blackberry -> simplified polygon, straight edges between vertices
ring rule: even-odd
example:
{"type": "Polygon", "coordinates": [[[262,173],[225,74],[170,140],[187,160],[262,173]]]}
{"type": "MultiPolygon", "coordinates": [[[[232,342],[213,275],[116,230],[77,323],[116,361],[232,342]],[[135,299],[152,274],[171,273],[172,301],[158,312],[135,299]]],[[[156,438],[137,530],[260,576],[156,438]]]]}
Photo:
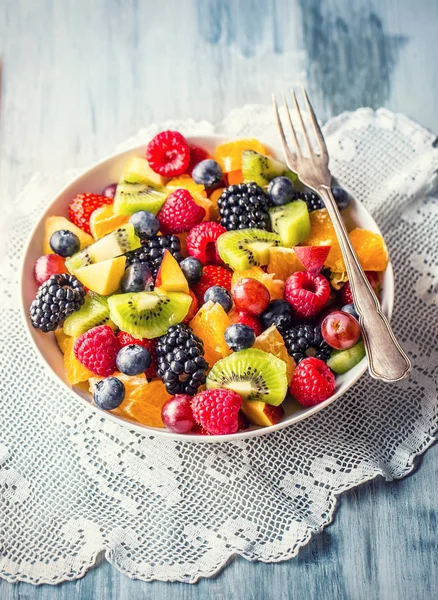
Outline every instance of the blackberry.
{"type": "Polygon", "coordinates": [[[133,264],[138,263],[147,264],[151,270],[154,278],[155,278],[162,261],[164,250],[168,249],[178,262],[182,261],[182,256],[180,250],[180,241],[178,237],[173,235],[163,236],[154,236],[149,239],[141,239],[142,246],[139,248],[126,254],[127,258],[127,267],[133,264]]]}
{"type": "Polygon", "coordinates": [[[309,213],[326,207],[322,199],[316,194],[312,192],[307,192],[305,193],[297,193],[297,199],[301,199],[305,201],[307,205],[309,213]]]}
{"type": "Polygon", "coordinates": [[[281,332],[288,352],[294,359],[297,365],[302,360],[310,356],[313,356],[325,362],[330,358],[331,352],[331,348],[324,340],[321,333],[321,328],[317,325],[304,324],[294,326],[283,332],[281,332]]]}
{"type": "Polygon", "coordinates": [[[208,365],[203,356],[204,352],[203,343],[186,324],[179,324],[170,327],[166,335],[159,338],[156,349],[157,357],[157,374],[163,381],[169,394],[182,394],[195,395],[198,389],[206,380],[206,373],[208,365]]]}
{"type": "Polygon", "coordinates": [[[83,285],[75,276],[67,274],[54,274],[46,282],[42,284],[38,290],[37,294],[30,307],[30,319],[34,328],[38,328],[43,332],[48,332],[53,331],[59,327],[69,315],[78,310],[84,304],[86,291],[83,285]]]}
{"type": "Polygon", "coordinates": [[[268,208],[269,206],[269,200],[263,189],[254,183],[250,182],[230,186],[224,190],[218,201],[219,212],[221,217],[221,225],[230,230],[253,228],[268,230],[270,223],[268,208]]]}

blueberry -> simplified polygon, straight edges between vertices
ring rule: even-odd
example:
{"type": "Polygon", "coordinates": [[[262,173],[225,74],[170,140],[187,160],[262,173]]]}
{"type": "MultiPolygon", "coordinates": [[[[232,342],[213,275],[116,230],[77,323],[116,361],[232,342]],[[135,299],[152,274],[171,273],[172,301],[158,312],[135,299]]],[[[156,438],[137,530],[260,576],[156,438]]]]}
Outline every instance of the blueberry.
{"type": "Polygon", "coordinates": [[[132,344],[122,348],[118,353],[116,360],[118,370],[127,375],[132,376],[141,374],[150,366],[151,360],[150,352],[143,346],[136,344],[132,344]]]}
{"type": "Polygon", "coordinates": [[[71,256],[80,250],[80,241],[77,235],[70,231],[65,229],[61,230],[55,231],[52,235],[50,239],[50,246],[53,251],[57,254],[63,257],[67,257],[71,256]]]}
{"type": "Polygon", "coordinates": [[[129,220],[134,227],[135,233],[141,238],[151,239],[158,233],[160,226],[159,222],[155,215],[150,212],[142,210],[132,214],[129,220]]]}
{"type": "Polygon", "coordinates": [[[332,188],[332,192],[339,210],[342,210],[346,208],[349,204],[351,199],[348,193],[344,189],[340,188],[332,188]]]}
{"type": "Polygon", "coordinates": [[[268,186],[267,191],[269,197],[273,205],[283,205],[289,203],[295,199],[295,194],[294,186],[291,180],[284,176],[280,176],[271,180],[268,186]]]}
{"type": "Polygon", "coordinates": [[[151,270],[147,264],[143,263],[134,263],[125,269],[121,282],[121,289],[122,293],[131,292],[152,291],[154,287],[154,282],[151,270]]]}
{"type": "Polygon", "coordinates": [[[264,328],[267,328],[274,324],[277,328],[285,330],[292,326],[293,322],[293,312],[291,307],[287,301],[279,299],[271,302],[261,316],[261,321],[264,328]]]}
{"type": "Polygon", "coordinates": [[[112,183],[105,187],[102,192],[102,195],[110,198],[114,198],[116,193],[117,187],[117,183],[112,183]]]}
{"type": "Polygon", "coordinates": [[[203,268],[201,261],[194,257],[187,257],[179,264],[190,286],[191,285],[196,284],[201,279],[203,268]]]}
{"type": "Polygon", "coordinates": [[[352,315],[352,316],[358,320],[359,320],[359,316],[357,312],[353,303],[352,304],[348,304],[343,306],[341,309],[341,311],[345,312],[352,315]]]}
{"type": "Polygon", "coordinates": [[[255,342],[256,338],[254,330],[250,327],[243,324],[237,323],[229,326],[225,331],[224,337],[226,342],[231,350],[237,351],[252,347],[255,342]]]}
{"type": "Polygon", "coordinates": [[[206,159],[197,164],[192,171],[192,178],[196,183],[204,185],[206,189],[211,189],[217,186],[220,182],[222,180],[223,174],[221,167],[217,162],[211,159],[206,159]]]}
{"type": "Polygon", "coordinates": [[[221,305],[227,313],[231,310],[232,306],[232,301],[230,293],[224,288],[220,286],[212,286],[205,292],[204,297],[204,302],[212,301],[221,305]]]}
{"type": "Polygon", "coordinates": [[[125,387],[122,381],[115,377],[111,377],[98,381],[95,386],[94,393],[94,400],[97,406],[105,410],[112,410],[118,407],[122,402],[125,396],[125,387]]]}

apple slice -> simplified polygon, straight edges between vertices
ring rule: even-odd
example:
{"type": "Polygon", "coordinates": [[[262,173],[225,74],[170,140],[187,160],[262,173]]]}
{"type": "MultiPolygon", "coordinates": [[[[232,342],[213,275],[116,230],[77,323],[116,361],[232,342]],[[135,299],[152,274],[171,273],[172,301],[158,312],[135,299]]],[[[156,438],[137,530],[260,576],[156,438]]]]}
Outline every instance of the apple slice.
{"type": "Polygon", "coordinates": [[[284,410],[281,405],[277,406],[274,406],[261,401],[252,401],[242,400],[241,410],[250,421],[252,423],[259,426],[268,426],[276,424],[280,422],[284,415],[284,410]]]}
{"type": "Polygon", "coordinates": [[[156,277],[155,287],[167,292],[181,292],[189,295],[189,288],[187,280],[178,263],[170,251],[166,249],[164,253],[162,261],[156,277]]]}
{"type": "Polygon", "coordinates": [[[295,246],[294,250],[298,258],[309,273],[313,276],[317,276],[322,269],[331,249],[331,246],[295,246]]]}
{"type": "Polygon", "coordinates": [[[126,256],[119,256],[119,257],[106,260],[100,262],[76,269],[73,274],[90,290],[100,295],[106,296],[114,293],[119,289],[121,280],[124,273],[126,262],[126,256]]]}

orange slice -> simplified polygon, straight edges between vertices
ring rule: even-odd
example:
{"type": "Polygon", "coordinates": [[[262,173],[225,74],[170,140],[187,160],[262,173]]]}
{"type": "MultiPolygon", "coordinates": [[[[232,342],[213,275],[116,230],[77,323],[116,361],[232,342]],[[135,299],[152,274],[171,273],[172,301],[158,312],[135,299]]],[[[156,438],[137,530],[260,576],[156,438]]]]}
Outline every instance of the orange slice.
{"type": "Polygon", "coordinates": [[[164,383],[160,380],[154,380],[146,384],[138,386],[130,395],[128,401],[124,400],[119,408],[121,416],[126,416],[144,425],[152,427],[164,427],[161,415],[163,405],[172,397],[166,390],[164,383]]]}
{"type": "Polygon", "coordinates": [[[270,326],[270,327],[257,337],[253,347],[272,354],[285,362],[286,364],[288,383],[291,381],[296,365],[294,360],[288,353],[283,338],[277,329],[275,325],[270,326]]]}
{"type": "Polygon", "coordinates": [[[266,154],[266,149],[257,139],[242,139],[218,145],[215,152],[215,159],[219,164],[225,173],[229,173],[233,171],[239,171],[242,167],[242,152],[245,150],[253,150],[261,154],[266,154]]]}
{"type": "Polygon", "coordinates": [[[221,305],[210,301],[202,306],[190,323],[190,326],[195,334],[203,341],[204,347],[204,357],[211,369],[218,360],[228,355],[232,352],[224,340],[224,334],[227,327],[231,324],[231,320],[221,305]]]}
{"type": "Polygon", "coordinates": [[[220,217],[218,205],[218,201],[223,192],[225,188],[218,188],[212,192],[209,199],[211,203],[210,218],[211,220],[218,221],[220,220],[220,217]]]}
{"type": "Polygon", "coordinates": [[[236,185],[243,182],[243,175],[241,170],[235,170],[237,171],[232,171],[227,174],[227,177],[228,185],[236,185]]]}
{"type": "Polygon", "coordinates": [[[269,263],[267,266],[267,272],[273,275],[278,280],[282,280],[283,282],[294,273],[298,271],[305,271],[304,267],[298,258],[293,248],[271,247],[269,250],[269,263]]]}
{"type": "Polygon", "coordinates": [[[89,370],[77,360],[74,354],[73,349],[75,338],[71,337],[65,342],[64,365],[68,381],[71,385],[75,385],[81,382],[83,382],[94,376],[92,372],[89,370]]]}

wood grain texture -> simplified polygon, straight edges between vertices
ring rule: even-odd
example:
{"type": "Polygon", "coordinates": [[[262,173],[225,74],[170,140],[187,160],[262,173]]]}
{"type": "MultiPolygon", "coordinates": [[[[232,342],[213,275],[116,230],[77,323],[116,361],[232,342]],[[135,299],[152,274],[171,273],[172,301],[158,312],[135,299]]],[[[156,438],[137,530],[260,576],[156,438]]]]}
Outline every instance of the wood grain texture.
{"type": "MultiPolygon", "coordinates": [[[[322,118],[363,105],[384,106],[407,114],[438,133],[436,98],[438,91],[438,51],[436,41],[438,6],[436,0],[285,0],[167,0],[0,0],[0,56],[4,60],[0,124],[0,204],[10,204],[34,171],[57,171],[76,166],[84,167],[113,151],[114,146],[149,122],[171,118],[220,119],[237,105],[268,102],[270,91],[301,82],[308,84],[318,113],[322,118]]],[[[167,599],[256,599],[419,600],[436,597],[438,578],[437,516],[438,502],[438,447],[433,448],[424,456],[420,470],[401,482],[384,483],[380,478],[344,495],[334,524],[302,550],[299,557],[287,563],[268,565],[236,559],[217,577],[192,586],[157,582],[150,584],[129,580],[102,559],[82,580],[55,587],[0,583],[0,599],[167,599]]]]}

